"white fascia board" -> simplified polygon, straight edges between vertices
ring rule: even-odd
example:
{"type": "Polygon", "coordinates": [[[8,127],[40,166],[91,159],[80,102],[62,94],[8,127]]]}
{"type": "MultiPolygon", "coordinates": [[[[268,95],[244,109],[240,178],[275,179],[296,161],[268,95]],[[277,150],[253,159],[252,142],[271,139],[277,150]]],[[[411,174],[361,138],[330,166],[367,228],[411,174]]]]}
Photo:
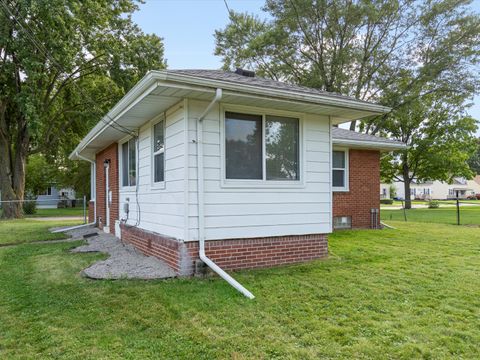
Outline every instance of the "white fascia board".
{"type": "Polygon", "coordinates": [[[375,149],[373,150],[388,151],[403,150],[407,149],[407,145],[402,143],[397,142],[393,143],[380,142],[370,141],[362,141],[343,139],[337,139],[333,138],[332,140],[334,145],[348,146],[356,148],[375,149]]]}

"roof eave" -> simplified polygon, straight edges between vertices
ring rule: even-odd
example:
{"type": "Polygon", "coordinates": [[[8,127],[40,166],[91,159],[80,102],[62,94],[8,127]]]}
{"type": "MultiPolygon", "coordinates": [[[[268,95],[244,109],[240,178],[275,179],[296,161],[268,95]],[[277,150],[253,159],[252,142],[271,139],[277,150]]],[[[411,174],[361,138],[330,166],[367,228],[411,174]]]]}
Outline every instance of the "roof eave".
{"type": "Polygon", "coordinates": [[[390,143],[384,142],[367,141],[359,140],[337,139],[333,138],[332,141],[333,145],[343,146],[347,146],[357,148],[370,149],[382,151],[388,151],[386,152],[393,151],[404,150],[408,148],[406,144],[395,142],[390,143]]]}
{"type": "Polygon", "coordinates": [[[266,96],[282,98],[289,100],[296,100],[316,104],[320,104],[366,111],[378,115],[390,112],[391,108],[380,105],[347,98],[336,97],[325,95],[318,95],[302,93],[280,89],[267,88],[260,86],[244,84],[240,84],[228,81],[213,79],[208,79],[190,75],[182,74],[174,74],[159,70],[156,70],[151,72],[164,75],[168,81],[186,82],[197,85],[218,87],[224,90],[231,90],[251,93],[266,96]]]}

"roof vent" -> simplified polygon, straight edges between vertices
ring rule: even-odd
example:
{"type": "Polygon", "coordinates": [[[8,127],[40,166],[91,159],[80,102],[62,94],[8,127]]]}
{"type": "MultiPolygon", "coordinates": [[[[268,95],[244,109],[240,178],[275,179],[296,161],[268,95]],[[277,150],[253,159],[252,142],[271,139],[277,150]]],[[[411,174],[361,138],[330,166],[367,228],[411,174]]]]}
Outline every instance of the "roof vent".
{"type": "Polygon", "coordinates": [[[243,69],[239,68],[237,68],[235,72],[236,74],[247,77],[251,77],[251,78],[255,77],[255,72],[253,71],[243,69]]]}

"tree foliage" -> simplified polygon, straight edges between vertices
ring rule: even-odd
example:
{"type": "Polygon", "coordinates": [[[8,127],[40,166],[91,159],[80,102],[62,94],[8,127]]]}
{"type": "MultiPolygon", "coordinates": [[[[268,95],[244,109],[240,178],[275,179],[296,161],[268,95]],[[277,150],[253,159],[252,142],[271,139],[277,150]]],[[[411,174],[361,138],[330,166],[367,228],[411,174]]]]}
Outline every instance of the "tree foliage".
{"type": "Polygon", "coordinates": [[[468,163],[471,169],[475,174],[479,174],[480,176],[480,139],[477,139],[477,148],[474,154],[470,158],[468,161],[468,163]]]}
{"type": "Polygon", "coordinates": [[[471,9],[469,0],[425,0],[421,1],[401,0],[374,1],[328,0],[266,0],[264,10],[270,16],[265,20],[251,14],[230,12],[230,23],[223,29],[216,31],[216,54],[222,56],[225,68],[246,67],[254,69],[261,76],[308,86],[382,104],[393,109],[387,114],[352,122],[349,128],[375,134],[382,134],[407,143],[411,147],[406,152],[384,159],[384,175],[397,176],[412,174],[421,178],[449,179],[453,176],[471,175],[465,160],[471,155],[475,123],[465,112],[468,101],[480,89],[480,72],[478,68],[480,52],[480,17],[471,9]]]}
{"type": "MultiPolygon", "coordinates": [[[[3,200],[22,199],[24,194],[26,160],[30,155],[40,153],[49,158],[65,155],[107,110],[144,75],[147,70],[165,67],[162,39],[154,35],[146,35],[132,22],[131,14],[138,8],[133,0],[66,0],[39,1],[23,0],[9,1],[1,0],[0,5],[0,187],[3,200]]],[[[2,215],[10,217],[19,216],[19,208],[7,207],[2,215]]]]}

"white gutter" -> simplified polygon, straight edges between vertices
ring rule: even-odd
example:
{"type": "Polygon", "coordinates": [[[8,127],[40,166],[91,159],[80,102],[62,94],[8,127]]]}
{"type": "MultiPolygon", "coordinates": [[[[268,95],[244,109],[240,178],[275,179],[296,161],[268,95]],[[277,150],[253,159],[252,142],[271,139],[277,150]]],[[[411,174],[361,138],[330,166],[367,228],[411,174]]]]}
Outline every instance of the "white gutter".
{"type": "Polygon", "coordinates": [[[203,156],[203,120],[214,105],[222,99],[222,89],[217,88],[215,98],[210,103],[202,114],[198,119],[197,124],[197,165],[198,171],[197,185],[198,207],[198,218],[199,228],[198,232],[199,236],[199,256],[201,260],[227,282],[249,299],[254,299],[254,295],[223,270],[209,258],[205,255],[205,243],[204,204],[204,179],[203,156]]]}
{"type": "Polygon", "coordinates": [[[332,138],[333,145],[348,146],[360,148],[380,150],[386,151],[403,150],[409,148],[406,144],[399,142],[393,141],[390,143],[386,142],[382,142],[357,140],[344,139],[332,138]]]}
{"type": "Polygon", "coordinates": [[[78,150],[75,154],[79,159],[86,161],[91,163],[91,174],[92,172],[91,179],[91,200],[93,197],[94,201],[94,222],[91,223],[86,225],[96,224],[97,215],[97,211],[96,190],[96,162],[93,160],[87,158],[79,154],[78,150]]]}

